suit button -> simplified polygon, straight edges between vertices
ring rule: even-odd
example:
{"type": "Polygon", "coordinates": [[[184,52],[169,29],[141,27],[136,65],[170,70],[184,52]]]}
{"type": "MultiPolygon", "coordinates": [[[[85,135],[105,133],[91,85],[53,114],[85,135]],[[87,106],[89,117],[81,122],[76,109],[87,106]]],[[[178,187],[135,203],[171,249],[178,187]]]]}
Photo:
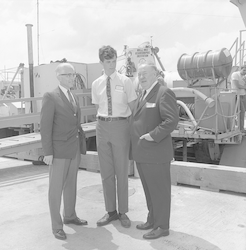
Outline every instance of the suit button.
{"type": "Polygon", "coordinates": [[[75,137],[78,138],[78,135],[75,137]]]}
{"type": "Polygon", "coordinates": [[[73,115],[76,116],[76,114],[73,115]]]}

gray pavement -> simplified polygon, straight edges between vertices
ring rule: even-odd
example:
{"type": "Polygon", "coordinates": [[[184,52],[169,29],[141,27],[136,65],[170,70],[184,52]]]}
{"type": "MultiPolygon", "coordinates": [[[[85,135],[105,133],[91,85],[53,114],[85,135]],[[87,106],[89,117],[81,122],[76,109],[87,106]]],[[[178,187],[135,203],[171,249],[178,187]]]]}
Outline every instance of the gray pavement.
{"type": "Polygon", "coordinates": [[[67,234],[67,240],[63,241],[55,239],[52,233],[47,199],[48,183],[48,166],[33,166],[27,162],[23,162],[16,167],[7,170],[0,167],[0,176],[6,176],[0,180],[0,197],[1,201],[0,214],[0,250],[7,250],[91,250],[206,250],[246,250],[246,195],[211,192],[184,186],[172,186],[172,209],[170,235],[156,240],[145,240],[141,237],[145,232],[135,229],[138,223],[145,221],[147,212],[143,190],[139,178],[129,177],[129,210],[128,215],[133,223],[130,229],[122,228],[118,220],[104,227],[97,227],[96,223],[105,213],[100,174],[79,169],[78,180],[78,193],[76,209],[79,217],[88,220],[88,226],[65,225],[64,230],[67,234]]]}

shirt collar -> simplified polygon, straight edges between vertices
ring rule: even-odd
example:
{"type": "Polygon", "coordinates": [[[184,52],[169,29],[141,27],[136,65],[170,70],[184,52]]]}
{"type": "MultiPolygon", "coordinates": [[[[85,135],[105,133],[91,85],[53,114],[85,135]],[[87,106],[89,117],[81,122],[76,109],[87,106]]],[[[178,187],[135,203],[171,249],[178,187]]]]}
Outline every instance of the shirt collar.
{"type": "MultiPolygon", "coordinates": [[[[112,79],[114,79],[116,75],[116,74],[117,73],[115,69],[114,73],[112,73],[109,77],[112,79]]],[[[108,75],[107,76],[104,72],[105,79],[107,79],[108,75]]]]}
{"type": "Polygon", "coordinates": [[[146,90],[146,93],[145,95],[146,97],[155,86],[158,82],[159,81],[155,81],[150,88],[146,90]]]}
{"type": "Polygon", "coordinates": [[[59,84],[59,87],[66,96],[67,96],[67,91],[69,90],[59,84]]]}

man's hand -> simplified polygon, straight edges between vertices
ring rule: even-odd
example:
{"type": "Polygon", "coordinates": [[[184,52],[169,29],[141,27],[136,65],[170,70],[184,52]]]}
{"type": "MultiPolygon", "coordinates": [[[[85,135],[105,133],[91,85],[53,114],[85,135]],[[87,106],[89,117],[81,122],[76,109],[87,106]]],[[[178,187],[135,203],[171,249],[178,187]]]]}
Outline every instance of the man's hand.
{"type": "Polygon", "coordinates": [[[139,138],[142,139],[144,139],[148,141],[154,141],[152,137],[151,137],[149,133],[143,135],[139,138]]]}
{"type": "Polygon", "coordinates": [[[48,165],[52,165],[53,161],[53,155],[47,155],[49,156],[44,156],[43,161],[44,163],[48,165]]]}

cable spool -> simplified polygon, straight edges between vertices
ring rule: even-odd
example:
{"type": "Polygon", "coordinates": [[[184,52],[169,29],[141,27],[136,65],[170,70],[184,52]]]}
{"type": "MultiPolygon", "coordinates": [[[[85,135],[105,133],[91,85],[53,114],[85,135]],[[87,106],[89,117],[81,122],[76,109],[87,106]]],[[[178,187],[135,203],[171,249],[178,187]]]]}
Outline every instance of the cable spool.
{"type": "Polygon", "coordinates": [[[177,66],[178,72],[180,76],[183,80],[188,80],[202,78],[219,78],[223,77],[224,78],[228,77],[231,71],[232,65],[232,57],[228,49],[224,48],[223,49],[215,51],[210,50],[206,52],[200,52],[202,53],[197,52],[192,55],[184,54],[179,58],[177,66]]]}
{"type": "MultiPolygon", "coordinates": [[[[195,104],[193,103],[186,103],[186,105],[193,115],[195,114],[195,104]]],[[[179,117],[186,116],[187,115],[186,112],[182,106],[178,106],[179,110],[179,117]]]]}

